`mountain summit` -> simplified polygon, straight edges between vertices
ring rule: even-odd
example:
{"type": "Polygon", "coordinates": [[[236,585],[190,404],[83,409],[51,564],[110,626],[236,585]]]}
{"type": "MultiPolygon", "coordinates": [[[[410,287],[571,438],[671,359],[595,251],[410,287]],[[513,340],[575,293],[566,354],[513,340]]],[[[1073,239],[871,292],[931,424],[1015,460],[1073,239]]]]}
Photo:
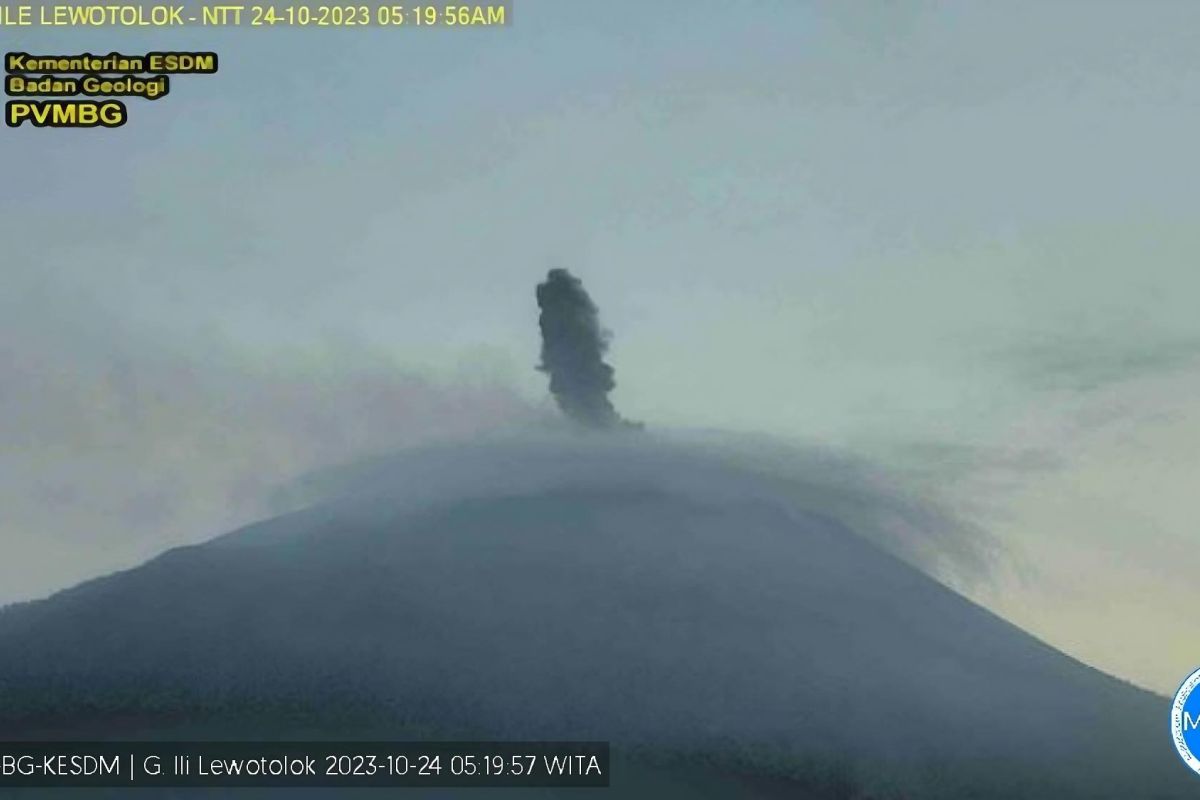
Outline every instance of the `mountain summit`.
{"type": "Polygon", "coordinates": [[[788,489],[705,448],[673,447],[640,436],[636,442],[480,446],[399,456],[357,473],[342,496],[201,544],[170,551],[142,566],[0,612],[0,737],[8,739],[109,737],[248,738],[265,737],[605,739],[613,741],[620,796],[751,796],[833,798],[1169,798],[1195,795],[1166,737],[1166,701],[1076,662],[960,596],[873,540],[821,499],[822,486],[799,483],[788,489]]]}

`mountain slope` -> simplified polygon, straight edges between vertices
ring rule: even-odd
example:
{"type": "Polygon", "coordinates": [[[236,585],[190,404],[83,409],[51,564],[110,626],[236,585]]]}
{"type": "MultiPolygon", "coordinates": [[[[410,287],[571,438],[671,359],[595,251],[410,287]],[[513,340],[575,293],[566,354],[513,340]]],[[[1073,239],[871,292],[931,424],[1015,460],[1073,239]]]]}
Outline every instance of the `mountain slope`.
{"type": "MultiPolygon", "coordinates": [[[[1192,787],[1170,753],[1164,701],[1078,663],[955,594],[829,515],[775,502],[770,492],[694,493],[648,471],[605,469],[602,477],[543,482],[516,492],[467,491],[420,507],[394,500],[405,491],[383,474],[368,493],[258,524],[199,546],[176,549],[140,567],[0,612],[0,736],[7,738],[145,735],[244,738],[257,736],[448,737],[611,739],[628,762],[626,790],[701,761],[719,773],[782,781],[779,797],[1182,797],[1192,787]]],[[[498,462],[520,472],[521,457],[507,452],[498,462]]],[[[726,486],[754,484],[731,467],[726,486]]]]}

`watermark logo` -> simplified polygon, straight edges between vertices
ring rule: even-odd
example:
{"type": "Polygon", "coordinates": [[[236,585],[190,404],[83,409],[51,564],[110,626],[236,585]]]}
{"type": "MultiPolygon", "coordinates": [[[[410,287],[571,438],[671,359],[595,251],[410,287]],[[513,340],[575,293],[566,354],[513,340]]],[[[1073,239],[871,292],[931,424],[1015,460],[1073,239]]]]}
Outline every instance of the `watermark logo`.
{"type": "Polygon", "coordinates": [[[1176,693],[1171,710],[1171,735],[1176,748],[1183,761],[1196,773],[1200,775],[1200,669],[1197,669],[1185,680],[1176,693]]]}

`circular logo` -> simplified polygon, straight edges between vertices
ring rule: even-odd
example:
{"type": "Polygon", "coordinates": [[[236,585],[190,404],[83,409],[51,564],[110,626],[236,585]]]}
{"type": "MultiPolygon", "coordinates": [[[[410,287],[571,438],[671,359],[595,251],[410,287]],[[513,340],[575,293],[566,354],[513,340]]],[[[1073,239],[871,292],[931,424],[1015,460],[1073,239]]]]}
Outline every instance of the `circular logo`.
{"type": "Polygon", "coordinates": [[[1183,761],[1196,773],[1200,775],[1200,669],[1196,669],[1182,684],[1176,694],[1171,708],[1171,735],[1176,748],[1183,761]]]}

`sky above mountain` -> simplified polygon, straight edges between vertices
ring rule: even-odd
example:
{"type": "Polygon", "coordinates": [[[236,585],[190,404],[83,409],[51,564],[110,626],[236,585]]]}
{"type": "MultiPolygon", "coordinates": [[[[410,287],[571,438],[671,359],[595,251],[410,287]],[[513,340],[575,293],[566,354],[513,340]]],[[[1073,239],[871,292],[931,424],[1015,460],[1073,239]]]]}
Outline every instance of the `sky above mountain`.
{"type": "Polygon", "coordinates": [[[551,414],[537,362],[535,284],[560,265],[582,278],[611,331],[617,408],[650,426],[735,429],[842,448],[876,459],[1002,539],[1010,554],[991,579],[959,587],[1072,655],[1163,692],[1200,662],[1200,624],[1191,617],[1198,545],[1190,487],[1200,466],[1200,319],[1196,313],[1200,163],[1192,153],[1200,112],[1199,7],[1181,3],[914,3],[862,6],[768,0],[704,9],[687,2],[589,4],[518,0],[511,26],[497,31],[338,30],[32,31],[13,46],[28,51],[215,49],[222,65],[215,76],[179,76],[164,100],[130,102],[130,124],[115,131],[6,130],[0,163],[5,180],[0,338],[0,549],[0,602],[38,595],[271,512],[274,488],[308,470],[432,438],[531,424],[551,414]]]}

